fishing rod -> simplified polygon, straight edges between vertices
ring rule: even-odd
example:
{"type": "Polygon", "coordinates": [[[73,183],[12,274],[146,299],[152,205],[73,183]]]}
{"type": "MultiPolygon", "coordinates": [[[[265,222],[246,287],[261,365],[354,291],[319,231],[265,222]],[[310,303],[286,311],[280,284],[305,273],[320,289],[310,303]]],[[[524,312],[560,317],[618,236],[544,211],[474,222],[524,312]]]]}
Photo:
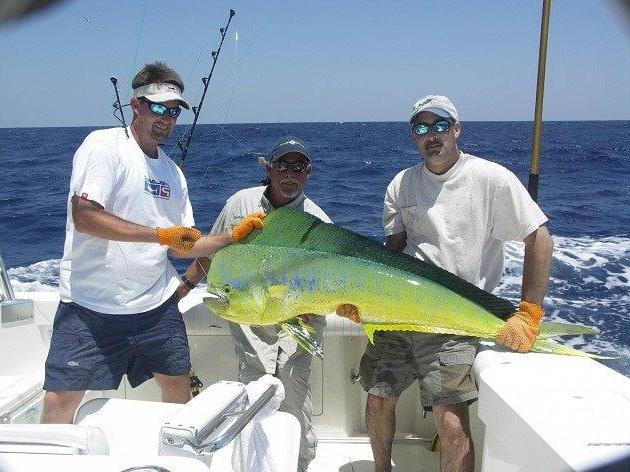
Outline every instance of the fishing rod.
{"type": "Polygon", "coordinates": [[[129,136],[126,124],[123,110],[121,102],[117,85],[118,80],[115,76],[111,76],[110,80],[114,88],[116,97],[116,101],[113,105],[114,109],[114,117],[121,122],[127,138],[129,138],[129,136]],[[116,116],[116,111],[120,112],[120,117],[116,116]]]}
{"type": "Polygon", "coordinates": [[[235,15],[235,11],[230,8],[227,24],[218,31],[220,31],[221,39],[217,50],[211,52],[212,64],[208,77],[202,77],[202,81],[204,85],[203,91],[198,105],[191,107],[194,115],[193,122],[189,128],[177,142],[177,144],[182,153],[179,166],[183,167],[185,159],[187,155],[192,136],[195,129],[202,106],[217,62],[230,24],[232,19],[235,15]]]}
{"type": "Polygon", "coordinates": [[[542,125],[542,118],[544,91],[546,62],[550,11],[551,5],[551,0],[543,0],[543,8],[542,12],[539,51],[538,70],[535,109],[534,126],[532,149],[528,187],[528,191],[533,200],[536,201],[538,196],[539,170],[539,152],[541,139],[542,125]]]}

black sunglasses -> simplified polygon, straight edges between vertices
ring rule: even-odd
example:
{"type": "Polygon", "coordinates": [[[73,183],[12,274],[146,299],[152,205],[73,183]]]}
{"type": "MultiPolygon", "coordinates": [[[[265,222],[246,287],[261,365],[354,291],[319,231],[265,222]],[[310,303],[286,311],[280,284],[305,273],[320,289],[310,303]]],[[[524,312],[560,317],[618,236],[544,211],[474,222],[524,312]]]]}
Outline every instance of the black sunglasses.
{"type": "Polygon", "coordinates": [[[290,169],[292,171],[298,173],[303,173],[307,171],[310,167],[310,163],[305,161],[300,161],[292,163],[288,163],[280,160],[276,160],[271,162],[271,167],[276,171],[280,172],[284,172],[290,169]]]}
{"type": "Polygon", "coordinates": [[[412,129],[414,133],[420,136],[426,135],[431,128],[435,133],[443,133],[449,130],[451,126],[451,121],[444,119],[440,119],[431,124],[422,123],[418,123],[412,126],[412,129]]]}
{"type": "Polygon", "coordinates": [[[172,118],[176,118],[181,114],[181,109],[179,106],[171,108],[167,107],[161,103],[155,102],[149,100],[144,97],[139,97],[140,100],[146,103],[150,111],[155,114],[161,116],[168,114],[172,118]]]}

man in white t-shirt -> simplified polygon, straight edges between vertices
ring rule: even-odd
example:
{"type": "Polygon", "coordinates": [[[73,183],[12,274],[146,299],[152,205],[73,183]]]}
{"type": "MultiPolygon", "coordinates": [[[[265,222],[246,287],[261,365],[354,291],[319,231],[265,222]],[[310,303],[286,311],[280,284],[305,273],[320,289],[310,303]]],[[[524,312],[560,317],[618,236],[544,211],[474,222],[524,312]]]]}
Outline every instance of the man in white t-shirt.
{"type": "Polygon", "coordinates": [[[174,295],[180,281],[167,256],[194,257],[209,254],[247,234],[253,227],[262,227],[261,216],[250,215],[235,231],[201,237],[201,233],[193,228],[194,220],[185,179],[181,171],[159,146],[170,134],[183,107],[190,108],[182,96],[184,86],[178,74],[163,63],[157,62],[145,65],[133,79],[132,120],[129,129],[117,128],[94,131],[88,135],[75,154],[68,200],[64,253],[60,266],[60,304],[55,317],[50,348],[45,367],[43,423],[71,423],[77,407],[87,390],[117,389],[125,373],[133,388],[153,376],[162,390],[162,401],[184,403],[189,399],[189,383],[190,357],[184,324],[174,295]]]}
{"type": "MultiPolygon", "coordinates": [[[[276,375],[283,383],[285,388],[285,399],[279,409],[294,415],[300,422],[302,430],[298,471],[306,471],[309,463],[315,456],[317,441],[312,424],[312,392],[308,381],[311,369],[312,356],[277,326],[252,326],[229,323],[239,361],[239,380],[246,383],[255,380],[266,374],[276,375]]],[[[305,145],[296,138],[288,137],[279,141],[272,150],[266,166],[267,174],[266,185],[241,190],[230,197],[214,223],[211,234],[216,234],[228,230],[246,215],[258,211],[268,212],[279,207],[295,208],[309,213],[328,223],[332,223],[324,211],[304,194],[304,188],[312,169],[311,159],[305,145]]],[[[209,264],[208,259],[197,259],[182,278],[184,282],[179,289],[180,296],[184,296],[206,275],[209,264]]],[[[325,316],[304,316],[315,330],[315,339],[321,341],[325,323],[325,316]]]]}
{"type": "MultiPolygon", "coordinates": [[[[549,277],[553,242],[545,226],[547,219],[514,174],[502,166],[460,151],[457,142],[461,129],[457,109],[446,96],[429,95],[415,103],[410,121],[412,138],[424,161],[399,173],[388,186],[384,202],[383,223],[387,247],[435,264],[488,291],[495,289],[503,270],[504,241],[525,241],[521,302],[518,311],[509,318],[497,338],[498,342],[520,352],[529,352],[538,333],[538,325],[543,315],[542,303],[549,277]]],[[[462,336],[399,332],[377,332],[374,345],[368,345],[361,362],[361,385],[368,394],[366,417],[377,472],[390,472],[392,442],[395,431],[395,407],[400,394],[417,379],[420,385],[421,401],[425,409],[431,409],[441,442],[441,471],[472,471],[474,467],[474,451],[469,429],[468,404],[478,398],[472,368],[478,344],[474,339],[462,336]]]]}

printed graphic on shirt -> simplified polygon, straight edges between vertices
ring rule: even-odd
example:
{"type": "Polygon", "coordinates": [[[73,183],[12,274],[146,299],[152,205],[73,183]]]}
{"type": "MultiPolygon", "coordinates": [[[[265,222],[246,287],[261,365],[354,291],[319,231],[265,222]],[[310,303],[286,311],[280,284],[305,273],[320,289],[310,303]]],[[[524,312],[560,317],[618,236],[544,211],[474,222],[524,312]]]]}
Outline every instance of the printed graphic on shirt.
{"type": "Polygon", "coordinates": [[[169,184],[163,181],[159,181],[148,178],[145,178],[145,192],[150,194],[155,197],[165,199],[170,199],[171,190],[169,184]]]}

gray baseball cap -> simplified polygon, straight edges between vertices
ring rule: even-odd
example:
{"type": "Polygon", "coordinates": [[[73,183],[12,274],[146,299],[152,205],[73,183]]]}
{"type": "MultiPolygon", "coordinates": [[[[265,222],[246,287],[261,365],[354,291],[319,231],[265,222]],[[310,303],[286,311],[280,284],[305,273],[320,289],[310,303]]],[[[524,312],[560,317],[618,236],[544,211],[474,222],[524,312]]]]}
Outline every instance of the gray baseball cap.
{"type": "Polygon", "coordinates": [[[306,147],[302,141],[296,138],[292,137],[287,137],[279,141],[273,148],[270,153],[270,161],[273,161],[286,154],[291,153],[298,153],[303,155],[309,162],[311,161],[309,153],[306,147]]]}

